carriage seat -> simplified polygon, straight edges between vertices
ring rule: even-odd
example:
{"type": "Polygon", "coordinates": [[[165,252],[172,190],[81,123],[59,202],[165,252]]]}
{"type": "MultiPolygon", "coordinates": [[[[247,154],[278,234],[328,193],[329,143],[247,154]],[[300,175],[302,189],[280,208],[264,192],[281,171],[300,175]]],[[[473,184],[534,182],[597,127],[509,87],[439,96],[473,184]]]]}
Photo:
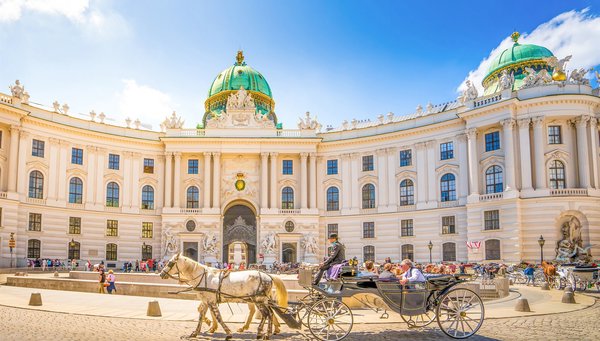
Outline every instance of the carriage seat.
{"type": "Polygon", "coordinates": [[[441,274],[424,274],[425,279],[426,278],[427,282],[435,286],[444,286],[451,282],[452,281],[456,279],[453,275],[441,274]]]}

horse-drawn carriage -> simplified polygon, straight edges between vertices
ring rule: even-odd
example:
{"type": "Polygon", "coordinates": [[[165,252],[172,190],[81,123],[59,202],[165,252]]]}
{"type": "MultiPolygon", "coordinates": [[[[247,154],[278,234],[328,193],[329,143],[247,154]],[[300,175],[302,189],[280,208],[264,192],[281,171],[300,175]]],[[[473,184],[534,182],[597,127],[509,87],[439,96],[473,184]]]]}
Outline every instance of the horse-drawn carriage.
{"type": "Polygon", "coordinates": [[[571,264],[563,264],[558,268],[554,286],[559,289],[562,289],[568,286],[571,286],[573,290],[580,289],[578,290],[584,291],[594,286],[596,290],[600,291],[600,267],[582,266],[571,264]]]}
{"type": "Polygon", "coordinates": [[[312,285],[311,271],[301,270],[299,276],[300,285],[309,290],[309,294],[297,304],[291,309],[297,314],[295,318],[309,329],[313,337],[319,340],[328,341],[342,340],[350,333],[354,320],[352,311],[342,299],[360,295],[371,295],[381,298],[384,309],[394,310],[411,327],[423,327],[436,320],[441,330],[450,337],[460,339],[470,337],[478,331],[484,320],[484,307],[481,298],[474,292],[466,288],[455,286],[466,281],[459,275],[433,275],[428,277],[426,282],[416,282],[401,286],[397,279],[389,280],[374,278],[364,278],[344,275],[352,272],[343,272],[338,280],[312,285]]]}

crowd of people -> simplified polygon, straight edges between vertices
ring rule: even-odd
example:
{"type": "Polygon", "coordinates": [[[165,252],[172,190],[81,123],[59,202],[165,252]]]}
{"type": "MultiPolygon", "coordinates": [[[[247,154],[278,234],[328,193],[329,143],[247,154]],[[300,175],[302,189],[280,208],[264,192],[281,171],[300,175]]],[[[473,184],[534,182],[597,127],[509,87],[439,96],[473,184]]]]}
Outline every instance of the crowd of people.
{"type": "Polygon", "coordinates": [[[33,268],[38,268],[44,271],[67,270],[75,270],[79,266],[79,262],[74,259],[70,260],[52,259],[44,258],[42,259],[38,258],[36,259],[26,259],[27,264],[28,268],[35,269],[33,268]]]}

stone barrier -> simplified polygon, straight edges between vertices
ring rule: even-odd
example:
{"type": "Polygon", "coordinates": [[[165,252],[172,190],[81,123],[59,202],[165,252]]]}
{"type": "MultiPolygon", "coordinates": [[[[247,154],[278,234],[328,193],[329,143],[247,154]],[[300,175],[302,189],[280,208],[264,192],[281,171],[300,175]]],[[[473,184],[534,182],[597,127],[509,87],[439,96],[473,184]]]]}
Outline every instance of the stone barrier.
{"type": "Polygon", "coordinates": [[[147,316],[152,317],[160,317],[162,316],[160,307],[158,301],[150,301],[148,304],[147,312],[147,316]]]}
{"type": "Polygon", "coordinates": [[[550,290],[549,284],[546,282],[544,282],[541,286],[541,290],[550,290]]]}
{"type": "Polygon", "coordinates": [[[507,297],[509,294],[509,290],[510,282],[508,278],[495,278],[494,281],[499,298],[507,297]]]}
{"type": "Polygon", "coordinates": [[[59,277],[59,275],[58,271],[55,271],[53,275],[55,276],[53,277],[59,277]]]}
{"type": "Polygon", "coordinates": [[[42,306],[42,301],[41,294],[39,293],[32,293],[30,297],[29,304],[31,306],[42,306]]]}
{"type": "Polygon", "coordinates": [[[571,291],[566,291],[565,289],[565,293],[564,291],[561,302],[563,303],[572,304],[576,304],[575,298],[574,297],[574,293],[571,291]]]}
{"type": "Polygon", "coordinates": [[[522,298],[518,298],[515,307],[515,311],[522,312],[531,312],[528,302],[529,301],[525,298],[521,297],[522,298]]]}

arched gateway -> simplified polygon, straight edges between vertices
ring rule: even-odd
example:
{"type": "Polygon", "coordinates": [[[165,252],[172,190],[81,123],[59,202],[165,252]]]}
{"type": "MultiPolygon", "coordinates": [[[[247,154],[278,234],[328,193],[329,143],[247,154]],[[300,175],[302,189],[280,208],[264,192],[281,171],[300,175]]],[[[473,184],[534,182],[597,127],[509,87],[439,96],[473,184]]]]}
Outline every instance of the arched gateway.
{"type": "Polygon", "coordinates": [[[243,262],[247,264],[256,263],[257,231],[256,216],[252,209],[247,206],[241,204],[237,204],[227,209],[224,214],[223,221],[223,262],[234,263],[239,264],[243,262]]]}

